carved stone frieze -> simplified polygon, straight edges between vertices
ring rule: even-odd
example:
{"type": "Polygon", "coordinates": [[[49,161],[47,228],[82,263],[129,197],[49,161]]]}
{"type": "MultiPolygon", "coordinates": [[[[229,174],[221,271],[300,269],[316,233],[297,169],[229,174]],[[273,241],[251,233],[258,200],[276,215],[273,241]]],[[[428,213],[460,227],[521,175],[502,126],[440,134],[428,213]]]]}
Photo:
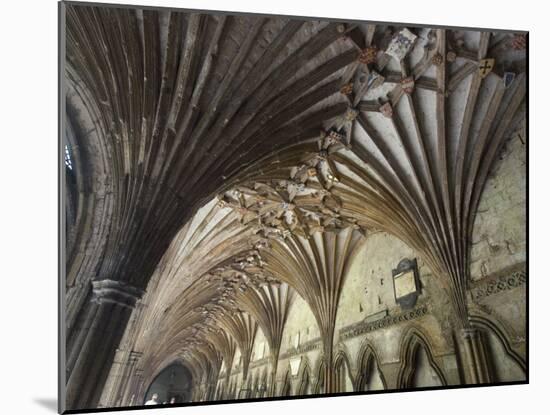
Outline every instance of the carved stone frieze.
{"type": "Polygon", "coordinates": [[[392,325],[416,319],[422,317],[428,313],[428,306],[424,304],[417,307],[411,310],[403,312],[398,314],[390,315],[376,321],[364,321],[344,327],[340,331],[340,338],[344,340],[348,339],[370,332],[380,329],[386,328],[392,325]]]}
{"type": "Polygon", "coordinates": [[[486,278],[473,284],[470,290],[471,298],[475,301],[504,291],[508,291],[524,285],[527,280],[527,273],[525,267],[516,268],[507,270],[509,271],[505,273],[499,273],[491,277],[486,278]]]}
{"type": "Polygon", "coordinates": [[[281,354],[280,359],[283,359],[297,355],[303,354],[315,350],[320,349],[322,346],[321,338],[316,338],[311,340],[310,340],[301,344],[297,347],[293,347],[285,352],[281,354]]]}

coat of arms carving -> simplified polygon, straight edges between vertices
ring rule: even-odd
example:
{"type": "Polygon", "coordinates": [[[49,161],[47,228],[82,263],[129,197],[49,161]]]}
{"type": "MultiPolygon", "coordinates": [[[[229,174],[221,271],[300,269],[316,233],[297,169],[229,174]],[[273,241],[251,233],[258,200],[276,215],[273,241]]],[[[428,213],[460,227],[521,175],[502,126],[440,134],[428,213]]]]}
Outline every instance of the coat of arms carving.
{"type": "Polygon", "coordinates": [[[484,78],[492,72],[494,65],[495,60],[491,58],[487,58],[489,59],[483,59],[479,61],[479,67],[478,65],[479,74],[483,80],[483,78],[484,78]]]}

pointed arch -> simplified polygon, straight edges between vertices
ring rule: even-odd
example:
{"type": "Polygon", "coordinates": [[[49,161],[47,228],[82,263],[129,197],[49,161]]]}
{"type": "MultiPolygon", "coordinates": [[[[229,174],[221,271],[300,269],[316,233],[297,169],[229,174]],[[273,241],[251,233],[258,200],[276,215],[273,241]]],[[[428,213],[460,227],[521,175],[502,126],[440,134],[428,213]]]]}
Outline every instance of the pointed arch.
{"type": "Polygon", "coordinates": [[[375,373],[377,373],[379,378],[381,389],[387,389],[387,384],[381,368],[379,356],[371,343],[366,339],[362,344],[358,354],[357,361],[358,371],[356,377],[355,390],[360,391],[375,390],[380,388],[373,389],[369,388],[369,384],[375,373]]]}
{"type": "Polygon", "coordinates": [[[297,386],[296,395],[300,396],[304,395],[308,395],[312,393],[313,388],[312,384],[311,369],[308,357],[303,355],[301,365],[299,369],[298,376],[299,382],[297,386]]]}
{"type": "Polygon", "coordinates": [[[285,374],[283,383],[281,387],[280,396],[288,397],[293,395],[291,377],[290,367],[286,372],[285,374]]]}
{"type": "Polygon", "coordinates": [[[292,233],[285,239],[273,241],[271,251],[262,251],[266,259],[266,269],[277,278],[291,285],[297,292],[309,305],[314,315],[321,333],[323,352],[326,360],[325,389],[333,392],[334,384],[333,344],[337,310],[344,282],[349,268],[363,234],[358,227],[354,225],[331,231],[315,232],[307,237],[302,237],[292,233]]]}
{"type": "Polygon", "coordinates": [[[272,377],[276,376],[283,333],[289,314],[289,310],[296,295],[295,291],[287,283],[278,283],[276,284],[268,284],[258,287],[253,288],[237,294],[237,300],[240,301],[257,322],[268,343],[270,357],[272,368],[272,377]]]}
{"type": "Polygon", "coordinates": [[[322,355],[317,359],[316,366],[314,372],[316,376],[316,380],[315,385],[313,391],[314,394],[321,394],[325,393],[325,383],[326,361],[324,355],[322,355]]]}
{"type": "Polygon", "coordinates": [[[350,361],[345,351],[341,347],[335,356],[334,363],[334,367],[336,379],[335,392],[350,392],[354,391],[354,379],[351,368],[350,361]]]}
{"type": "Polygon", "coordinates": [[[269,392],[269,383],[268,372],[267,367],[264,367],[262,374],[261,382],[260,386],[261,390],[261,397],[266,397],[269,392]]]}
{"type": "Polygon", "coordinates": [[[414,327],[404,334],[400,350],[400,359],[401,363],[397,381],[397,388],[404,389],[415,387],[415,374],[418,373],[420,360],[425,358],[427,364],[429,368],[435,376],[433,385],[421,385],[424,386],[435,386],[448,385],[443,372],[434,359],[433,352],[427,337],[418,328],[414,327]]]}
{"type": "Polygon", "coordinates": [[[472,325],[480,330],[483,336],[483,343],[486,349],[489,362],[489,372],[491,377],[490,381],[495,382],[503,382],[507,381],[518,380],[518,371],[526,378],[527,367],[525,359],[521,355],[515,351],[511,345],[511,336],[503,324],[493,317],[485,316],[473,312],[470,317],[470,321],[472,325]],[[510,373],[515,373],[511,377],[510,373]]]}
{"type": "Polygon", "coordinates": [[[192,373],[187,366],[178,361],[174,361],[172,364],[168,365],[158,372],[151,382],[149,382],[145,395],[141,398],[143,403],[150,399],[153,394],[157,394],[159,398],[160,403],[167,401],[174,396],[178,402],[185,402],[190,400],[192,396],[192,390],[196,382],[194,382],[192,373]]]}
{"type": "Polygon", "coordinates": [[[249,366],[255,338],[258,327],[257,321],[249,314],[245,312],[240,311],[232,314],[225,314],[219,317],[218,318],[219,323],[228,331],[237,343],[241,353],[243,368],[243,382],[247,378],[249,366]]]}

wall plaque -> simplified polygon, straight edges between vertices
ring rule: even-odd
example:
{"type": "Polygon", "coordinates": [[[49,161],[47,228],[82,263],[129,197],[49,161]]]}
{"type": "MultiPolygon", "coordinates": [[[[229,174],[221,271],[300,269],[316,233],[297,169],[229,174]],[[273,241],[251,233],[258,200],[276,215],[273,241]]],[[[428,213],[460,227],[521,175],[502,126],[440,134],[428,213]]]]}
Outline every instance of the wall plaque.
{"type": "Polygon", "coordinates": [[[415,306],[417,299],[420,294],[420,283],[418,269],[416,259],[412,260],[408,259],[403,259],[396,268],[392,270],[395,300],[400,305],[402,309],[410,309],[415,306]]]}

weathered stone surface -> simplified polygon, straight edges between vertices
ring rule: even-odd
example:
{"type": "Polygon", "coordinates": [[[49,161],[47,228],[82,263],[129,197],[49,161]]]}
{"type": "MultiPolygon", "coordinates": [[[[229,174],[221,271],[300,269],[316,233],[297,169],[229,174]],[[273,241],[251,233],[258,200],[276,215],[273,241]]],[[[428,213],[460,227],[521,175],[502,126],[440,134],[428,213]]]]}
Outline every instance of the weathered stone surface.
{"type": "MultiPolygon", "coordinates": [[[[525,125],[520,122],[525,108],[525,39],[518,34],[306,21],[285,18],[160,12],[67,5],[67,137],[73,156],[67,176],[68,259],[67,268],[67,409],[143,404],[148,387],[176,360],[184,366],[190,393],[181,398],[193,401],[524,380],[526,344],[525,125]],[[418,265],[417,301],[408,308],[396,302],[392,272],[405,258],[418,265]],[[503,65],[513,65],[516,76],[503,82],[503,65]],[[478,71],[485,59],[495,60],[491,71],[478,71]]],[[[157,382],[165,393],[168,384],[157,382]]]]}

